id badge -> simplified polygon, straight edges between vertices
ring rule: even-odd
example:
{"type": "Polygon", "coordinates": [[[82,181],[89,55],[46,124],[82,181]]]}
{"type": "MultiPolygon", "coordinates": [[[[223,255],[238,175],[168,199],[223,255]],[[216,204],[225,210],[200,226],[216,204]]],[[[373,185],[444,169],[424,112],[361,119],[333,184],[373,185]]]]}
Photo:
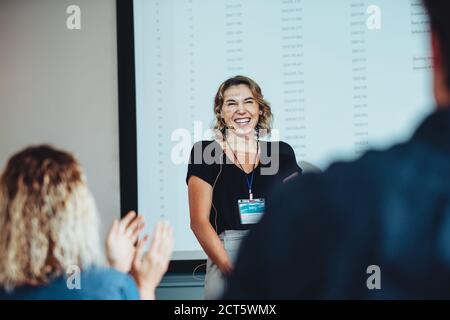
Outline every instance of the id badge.
{"type": "Polygon", "coordinates": [[[263,215],[265,211],[265,201],[262,197],[258,199],[244,199],[238,200],[238,206],[240,214],[241,222],[243,224],[255,224],[259,222],[263,215]]]}

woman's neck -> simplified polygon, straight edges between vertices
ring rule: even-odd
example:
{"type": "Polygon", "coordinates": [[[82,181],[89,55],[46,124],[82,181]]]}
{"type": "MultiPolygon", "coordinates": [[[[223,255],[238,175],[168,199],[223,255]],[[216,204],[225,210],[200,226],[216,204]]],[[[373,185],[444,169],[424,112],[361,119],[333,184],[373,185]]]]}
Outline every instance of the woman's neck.
{"type": "Polygon", "coordinates": [[[248,135],[243,136],[239,135],[237,135],[233,132],[229,132],[224,142],[235,151],[238,152],[252,153],[256,152],[257,145],[257,141],[254,132],[253,132],[248,135]]]}

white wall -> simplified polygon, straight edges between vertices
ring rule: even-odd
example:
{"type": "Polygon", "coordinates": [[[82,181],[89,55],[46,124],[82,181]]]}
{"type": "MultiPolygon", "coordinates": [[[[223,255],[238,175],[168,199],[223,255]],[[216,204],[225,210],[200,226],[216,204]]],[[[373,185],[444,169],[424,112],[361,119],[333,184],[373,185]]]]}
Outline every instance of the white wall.
{"type": "Polygon", "coordinates": [[[90,187],[97,201],[102,220],[101,231],[103,239],[112,220],[120,215],[118,125],[117,66],[115,0],[0,0],[0,167],[4,168],[5,162],[11,154],[30,144],[50,143],[57,147],[73,151],[81,162],[86,172],[90,187]],[[82,30],[70,32],[66,27],[66,8],[73,3],[81,7],[82,30]]]}
{"type": "MultiPolygon", "coordinates": [[[[101,232],[103,240],[111,221],[120,215],[118,121],[117,58],[115,0],[0,0],[0,171],[4,167],[9,155],[30,144],[50,143],[57,147],[73,151],[82,163],[88,177],[90,187],[97,201],[102,221],[101,232]],[[72,4],[80,5],[82,12],[82,30],[69,32],[66,27],[66,8],[72,4]]],[[[203,295],[202,283],[192,282],[192,275],[168,277],[157,291],[158,299],[201,299],[203,295]]]]}

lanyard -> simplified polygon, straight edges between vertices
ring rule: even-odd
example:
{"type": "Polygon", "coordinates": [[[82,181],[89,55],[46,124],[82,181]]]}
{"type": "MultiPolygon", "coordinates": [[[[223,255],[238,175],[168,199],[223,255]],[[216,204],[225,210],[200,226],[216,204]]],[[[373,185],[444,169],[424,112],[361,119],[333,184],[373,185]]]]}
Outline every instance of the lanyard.
{"type": "Polygon", "coordinates": [[[249,199],[252,200],[253,200],[253,196],[252,189],[253,181],[255,170],[257,166],[256,162],[259,152],[259,141],[257,141],[257,151],[255,157],[254,164],[255,162],[254,166],[253,170],[252,170],[250,178],[248,176],[240,162],[236,154],[229,143],[227,139],[226,141],[227,143],[233,153],[234,157],[237,162],[239,166],[242,170],[246,176],[247,188],[248,186],[249,194],[249,199]]]}

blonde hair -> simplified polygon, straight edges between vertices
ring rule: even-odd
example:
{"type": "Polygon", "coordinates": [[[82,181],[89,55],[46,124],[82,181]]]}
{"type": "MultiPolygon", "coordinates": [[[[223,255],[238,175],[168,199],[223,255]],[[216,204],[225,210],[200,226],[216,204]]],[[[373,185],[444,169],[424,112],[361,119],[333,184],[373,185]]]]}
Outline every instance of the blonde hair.
{"type": "Polygon", "coordinates": [[[215,123],[213,129],[223,133],[226,128],[226,125],[221,115],[223,105],[224,101],[224,94],[226,90],[233,86],[241,85],[245,85],[249,88],[252,93],[253,97],[256,101],[258,103],[260,112],[261,112],[257,126],[258,129],[264,130],[265,133],[270,133],[272,127],[273,117],[271,110],[270,104],[265,100],[260,87],[256,82],[248,77],[239,75],[232,78],[228,79],[220,85],[215,97],[214,104],[215,123]]]}
{"type": "Polygon", "coordinates": [[[98,216],[94,201],[87,186],[85,177],[79,164],[72,154],[56,150],[49,146],[39,146],[28,148],[16,154],[9,160],[5,170],[0,179],[0,286],[8,290],[24,285],[42,285],[66,273],[71,266],[75,265],[82,269],[91,265],[104,263],[98,234],[98,216]]]}

